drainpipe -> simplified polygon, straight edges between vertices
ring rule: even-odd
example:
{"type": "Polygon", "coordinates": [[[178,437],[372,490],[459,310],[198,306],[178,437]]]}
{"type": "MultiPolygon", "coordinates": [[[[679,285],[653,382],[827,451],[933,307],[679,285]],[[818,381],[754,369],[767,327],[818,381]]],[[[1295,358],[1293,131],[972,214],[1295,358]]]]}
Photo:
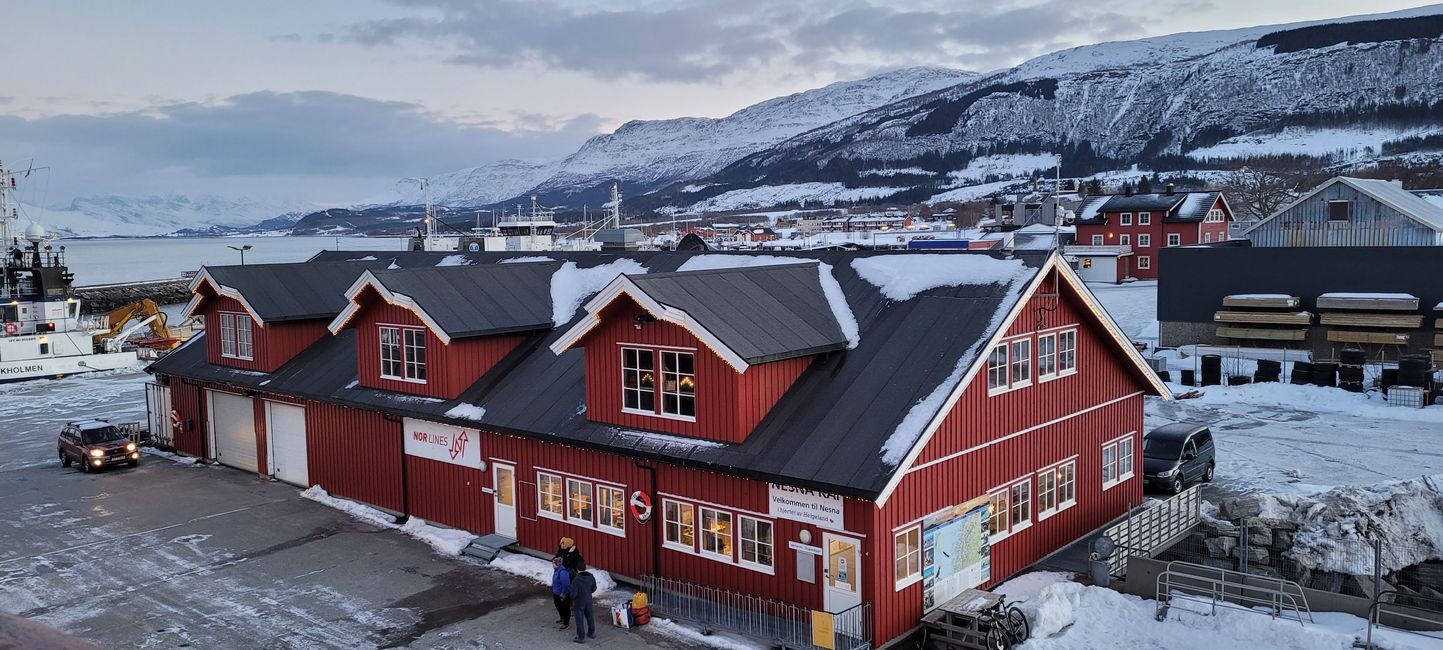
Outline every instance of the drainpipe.
{"type": "MultiPolygon", "coordinates": [[[[403,439],[403,443],[400,456],[401,489],[402,503],[401,514],[394,519],[396,524],[403,525],[409,521],[409,488],[407,455],[404,449],[404,427],[402,427],[400,433],[403,439]]],[[[400,418],[390,414],[384,414],[384,420],[388,422],[395,422],[399,427],[402,422],[400,418]]]]}
{"type": "Polygon", "coordinates": [[[660,566],[661,526],[656,523],[662,515],[656,511],[661,509],[659,496],[657,492],[657,477],[656,470],[653,466],[644,465],[639,461],[635,461],[634,466],[649,473],[649,495],[653,500],[653,509],[651,519],[647,522],[652,528],[652,574],[657,577],[661,576],[660,566]]]}

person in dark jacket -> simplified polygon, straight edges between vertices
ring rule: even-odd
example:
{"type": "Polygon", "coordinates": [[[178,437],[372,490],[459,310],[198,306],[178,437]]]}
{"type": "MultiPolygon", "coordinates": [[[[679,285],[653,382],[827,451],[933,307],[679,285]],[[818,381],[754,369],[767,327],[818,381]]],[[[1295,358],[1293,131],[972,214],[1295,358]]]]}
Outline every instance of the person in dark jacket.
{"type": "Polygon", "coordinates": [[[577,548],[573,539],[568,537],[563,537],[560,541],[557,553],[556,555],[562,558],[562,564],[573,577],[579,571],[579,567],[585,563],[581,554],[577,548]]]}
{"type": "Polygon", "coordinates": [[[593,613],[593,597],[597,584],[595,578],[587,569],[585,564],[578,564],[578,573],[571,579],[570,590],[570,595],[574,613],[577,635],[573,642],[584,643],[584,638],[595,638],[595,625],[593,613]]]}
{"type": "Polygon", "coordinates": [[[554,604],[559,617],[557,621],[559,629],[566,630],[569,626],[571,615],[571,601],[570,596],[571,574],[562,564],[562,558],[558,556],[553,558],[553,572],[551,582],[554,604]]]}

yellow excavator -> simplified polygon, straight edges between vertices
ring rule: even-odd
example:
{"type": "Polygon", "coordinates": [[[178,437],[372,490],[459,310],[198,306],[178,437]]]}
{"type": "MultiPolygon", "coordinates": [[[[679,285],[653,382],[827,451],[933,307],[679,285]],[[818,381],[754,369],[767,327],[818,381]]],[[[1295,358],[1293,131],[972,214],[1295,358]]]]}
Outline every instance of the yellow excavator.
{"type": "Polygon", "coordinates": [[[123,343],[139,330],[147,325],[152,335],[132,341],[136,346],[161,351],[171,350],[179,344],[180,340],[172,334],[166,322],[166,315],[153,300],[147,298],[112,310],[106,317],[107,332],[96,336],[106,351],[119,351],[123,343]]]}

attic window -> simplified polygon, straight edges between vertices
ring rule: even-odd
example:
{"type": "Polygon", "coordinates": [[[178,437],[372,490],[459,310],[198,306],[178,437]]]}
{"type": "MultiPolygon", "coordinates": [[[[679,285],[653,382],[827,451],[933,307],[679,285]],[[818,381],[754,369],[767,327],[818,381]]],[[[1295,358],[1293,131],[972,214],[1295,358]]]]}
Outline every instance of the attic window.
{"type": "Polygon", "coordinates": [[[424,330],[417,328],[404,328],[392,326],[379,326],[380,375],[384,378],[425,384],[426,378],[426,343],[424,330]]]}
{"type": "Polygon", "coordinates": [[[251,319],[248,314],[228,312],[219,312],[221,352],[223,357],[244,360],[253,360],[253,349],[251,319]]]}
{"type": "Polygon", "coordinates": [[[626,347],[622,349],[622,412],[646,415],[656,415],[675,419],[694,420],[696,416],[696,395],[695,354],[689,351],[659,350],[626,347]],[[656,361],[659,356],[661,363],[661,384],[656,383],[656,361]],[[656,395],[660,392],[659,403],[656,395]]]}
{"type": "Polygon", "coordinates": [[[1349,220],[1350,216],[1350,202],[1345,200],[1328,201],[1328,220],[1331,222],[1345,222],[1349,220]]]}

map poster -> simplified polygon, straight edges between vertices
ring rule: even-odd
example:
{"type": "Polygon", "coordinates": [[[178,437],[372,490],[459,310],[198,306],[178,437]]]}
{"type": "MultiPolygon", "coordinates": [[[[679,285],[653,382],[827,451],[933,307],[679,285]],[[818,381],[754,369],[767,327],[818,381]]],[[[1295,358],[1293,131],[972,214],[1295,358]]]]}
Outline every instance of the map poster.
{"type": "Polygon", "coordinates": [[[987,530],[989,509],[987,497],[983,496],[937,512],[924,519],[922,526],[922,570],[924,611],[930,611],[967,589],[979,586],[990,578],[990,553],[987,530]]]}

